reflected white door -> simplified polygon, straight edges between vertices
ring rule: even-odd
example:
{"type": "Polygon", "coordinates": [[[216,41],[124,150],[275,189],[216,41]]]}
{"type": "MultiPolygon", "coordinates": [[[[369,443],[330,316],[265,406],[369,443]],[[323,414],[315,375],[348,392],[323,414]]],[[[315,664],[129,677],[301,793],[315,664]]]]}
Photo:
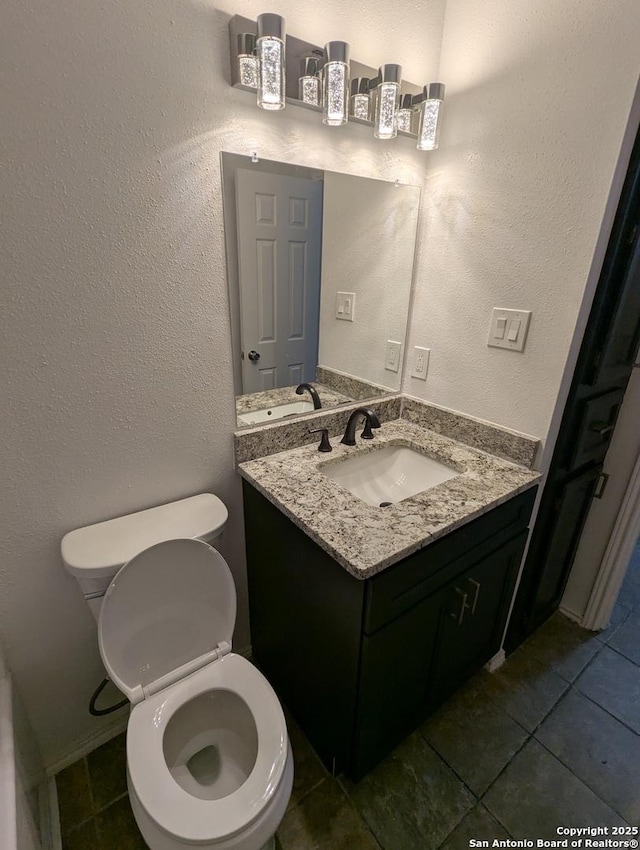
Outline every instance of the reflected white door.
{"type": "Polygon", "coordinates": [[[314,380],[318,354],[322,211],[322,182],[242,169],[238,169],[236,175],[236,200],[238,236],[243,392],[250,393],[314,380]]]}

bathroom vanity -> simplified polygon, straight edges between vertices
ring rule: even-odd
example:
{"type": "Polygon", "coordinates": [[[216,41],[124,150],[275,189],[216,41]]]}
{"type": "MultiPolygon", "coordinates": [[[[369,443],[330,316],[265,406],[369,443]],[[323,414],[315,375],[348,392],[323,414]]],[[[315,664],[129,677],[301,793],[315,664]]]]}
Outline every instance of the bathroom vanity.
{"type": "Polygon", "coordinates": [[[328,769],[357,779],[367,772],[463,682],[499,651],[524,546],[535,494],[537,473],[404,421],[385,423],[374,443],[352,449],[334,444],[334,466],[355,452],[373,452],[385,445],[409,445],[456,468],[459,474],[425,492],[384,508],[366,504],[322,473],[323,463],[312,445],[239,464],[243,479],[253,657],[291,710],[328,769]]]}

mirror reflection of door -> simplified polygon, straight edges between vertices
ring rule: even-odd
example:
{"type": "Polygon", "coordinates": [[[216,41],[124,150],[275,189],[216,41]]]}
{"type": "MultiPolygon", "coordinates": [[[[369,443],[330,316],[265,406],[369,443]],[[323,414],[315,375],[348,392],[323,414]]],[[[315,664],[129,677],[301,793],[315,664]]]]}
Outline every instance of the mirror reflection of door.
{"type": "Polygon", "coordinates": [[[321,263],[323,186],[321,182],[238,168],[236,180],[236,201],[240,298],[243,393],[257,392],[315,380],[318,353],[321,263]]]}

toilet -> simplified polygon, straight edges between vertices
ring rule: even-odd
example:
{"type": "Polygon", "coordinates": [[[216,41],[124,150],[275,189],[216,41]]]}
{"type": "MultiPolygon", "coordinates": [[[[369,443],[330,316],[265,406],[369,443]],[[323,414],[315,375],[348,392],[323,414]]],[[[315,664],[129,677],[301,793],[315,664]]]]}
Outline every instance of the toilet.
{"type": "Polygon", "coordinates": [[[78,581],[98,623],[99,648],[108,675],[132,704],[127,731],[127,780],[132,810],[143,837],[151,850],[176,850],[193,847],[221,850],[256,850],[273,845],[273,837],[286,809],[292,789],[293,764],[284,715],[276,695],[264,676],[246,659],[230,650],[236,615],[236,593],[231,571],[220,553],[209,544],[221,534],[228,516],[225,505],[213,494],[199,495],[69,532],[60,543],[64,566],[78,581]]]}

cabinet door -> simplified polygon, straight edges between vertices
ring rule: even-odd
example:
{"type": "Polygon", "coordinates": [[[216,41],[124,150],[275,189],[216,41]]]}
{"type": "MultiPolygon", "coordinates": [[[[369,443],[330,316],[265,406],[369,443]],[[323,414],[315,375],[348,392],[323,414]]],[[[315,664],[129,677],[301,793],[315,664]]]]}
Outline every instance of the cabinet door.
{"type": "Polygon", "coordinates": [[[442,609],[442,596],[438,593],[422,601],[371,636],[363,635],[362,658],[353,764],[349,774],[357,780],[415,728],[426,712],[429,678],[442,609]]]}
{"type": "Polygon", "coordinates": [[[512,593],[527,536],[525,531],[479,561],[442,592],[443,606],[437,654],[435,660],[430,689],[430,704],[437,705],[456,688],[460,683],[484,664],[499,650],[512,593]]]}

